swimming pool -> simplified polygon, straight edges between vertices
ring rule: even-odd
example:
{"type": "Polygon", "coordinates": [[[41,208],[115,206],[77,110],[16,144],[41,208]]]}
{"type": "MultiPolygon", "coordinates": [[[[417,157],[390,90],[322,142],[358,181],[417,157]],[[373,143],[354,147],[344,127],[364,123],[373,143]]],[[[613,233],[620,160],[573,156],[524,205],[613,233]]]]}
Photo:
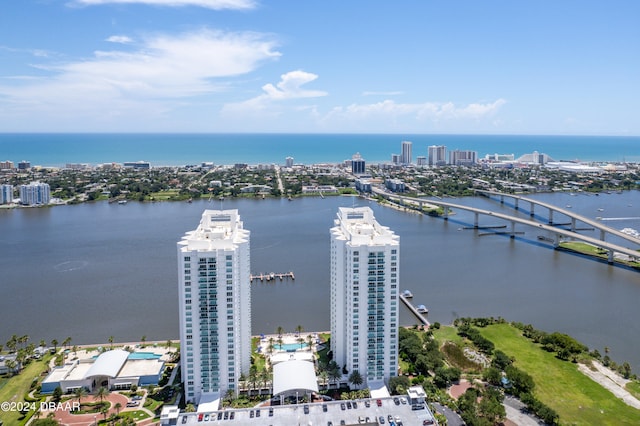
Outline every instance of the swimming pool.
{"type": "Polygon", "coordinates": [[[162,355],[153,353],[154,352],[134,352],[130,354],[129,353],[128,359],[133,360],[140,360],[157,359],[161,358],[162,355]]]}
{"type": "Polygon", "coordinates": [[[275,350],[283,350],[287,352],[294,352],[300,349],[304,349],[308,347],[309,346],[305,343],[301,344],[297,343],[292,343],[288,344],[279,345],[279,344],[274,345],[275,350]]]}

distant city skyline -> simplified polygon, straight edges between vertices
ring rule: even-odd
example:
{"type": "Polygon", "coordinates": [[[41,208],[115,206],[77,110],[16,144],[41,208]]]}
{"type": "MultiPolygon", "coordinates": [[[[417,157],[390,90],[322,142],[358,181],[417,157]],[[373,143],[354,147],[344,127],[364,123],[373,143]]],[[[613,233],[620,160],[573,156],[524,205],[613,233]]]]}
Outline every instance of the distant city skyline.
{"type": "Polygon", "coordinates": [[[640,91],[640,41],[640,2],[628,0],[611,3],[598,1],[514,2],[508,0],[445,2],[406,1],[401,5],[385,2],[298,2],[242,0],[26,0],[4,4],[0,30],[0,132],[250,132],[577,135],[640,135],[640,125],[635,107],[640,91]]]}

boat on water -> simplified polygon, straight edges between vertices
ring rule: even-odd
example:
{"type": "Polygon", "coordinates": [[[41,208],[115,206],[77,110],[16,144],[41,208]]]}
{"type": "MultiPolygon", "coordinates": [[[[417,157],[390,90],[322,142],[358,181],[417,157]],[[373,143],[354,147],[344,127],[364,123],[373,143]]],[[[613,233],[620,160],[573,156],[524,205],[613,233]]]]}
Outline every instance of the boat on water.
{"type": "Polygon", "coordinates": [[[569,204],[567,204],[566,207],[566,208],[570,209],[568,208],[572,208],[573,207],[569,204]]]}
{"type": "Polygon", "coordinates": [[[118,204],[126,204],[127,202],[127,200],[120,200],[119,199],[118,204]]]}
{"type": "Polygon", "coordinates": [[[604,208],[598,208],[597,211],[602,212],[600,211],[604,211],[604,208]]]}
{"type": "Polygon", "coordinates": [[[405,290],[402,292],[402,296],[406,298],[412,298],[413,296],[413,295],[410,290],[405,290]]]}
{"type": "Polygon", "coordinates": [[[636,229],[630,228],[623,228],[621,231],[621,232],[634,237],[639,238],[640,238],[640,231],[639,233],[636,229]]]}
{"type": "Polygon", "coordinates": [[[418,305],[416,309],[419,313],[424,314],[428,313],[428,309],[425,306],[425,305],[420,304],[422,305],[418,305]]]}

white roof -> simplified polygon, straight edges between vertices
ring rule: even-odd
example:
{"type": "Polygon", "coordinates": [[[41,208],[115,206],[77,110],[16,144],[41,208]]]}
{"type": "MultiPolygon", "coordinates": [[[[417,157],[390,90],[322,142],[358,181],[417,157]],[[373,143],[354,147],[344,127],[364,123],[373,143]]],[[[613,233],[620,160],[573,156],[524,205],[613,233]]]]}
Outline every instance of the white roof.
{"type": "Polygon", "coordinates": [[[84,379],[95,376],[101,376],[116,377],[129,356],[129,352],[122,350],[112,350],[100,354],[91,367],[84,375],[84,379]]]}
{"type": "Polygon", "coordinates": [[[369,389],[371,398],[386,398],[390,397],[389,392],[383,381],[369,381],[368,384],[369,389]]]}
{"type": "Polygon", "coordinates": [[[293,360],[278,363],[273,366],[273,394],[276,395],[284,392],[302,389],[318,392],[318,385],[313,363],[306,361],[293,360]]]}
{"type": "Polygon", "coordinates": [[[216,411],[220,409],[221,403],[220,405],[221,400],[219,392],[206,392],[201,395],[200,398],[197,410],[199,412],[207,412],[216,411]]]}

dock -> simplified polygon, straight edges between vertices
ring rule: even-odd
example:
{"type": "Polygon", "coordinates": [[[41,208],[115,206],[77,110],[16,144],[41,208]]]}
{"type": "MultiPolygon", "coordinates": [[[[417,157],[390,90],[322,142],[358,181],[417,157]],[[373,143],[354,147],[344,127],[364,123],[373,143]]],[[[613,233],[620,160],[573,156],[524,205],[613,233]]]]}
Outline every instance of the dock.
{"type": "Polygon", "coordinates": [[[250,281],[252,282],[257,281],[264,282],[264,281],[268,282],[278,280],[283,281],[284,279],[288,279],[295,280],[295,274],[291,271],[284,273],[276,273],[272,272],[268,273],[250,274],[250,281]]]}
{"type": "Polygon", "coordinates": [[[418,311],[416,307],[404,296],[400,293],[400,299],[405,305],[414,315],[421,323],[424,326],[430,327],[430,324],[426,317],[418,311]]]}

